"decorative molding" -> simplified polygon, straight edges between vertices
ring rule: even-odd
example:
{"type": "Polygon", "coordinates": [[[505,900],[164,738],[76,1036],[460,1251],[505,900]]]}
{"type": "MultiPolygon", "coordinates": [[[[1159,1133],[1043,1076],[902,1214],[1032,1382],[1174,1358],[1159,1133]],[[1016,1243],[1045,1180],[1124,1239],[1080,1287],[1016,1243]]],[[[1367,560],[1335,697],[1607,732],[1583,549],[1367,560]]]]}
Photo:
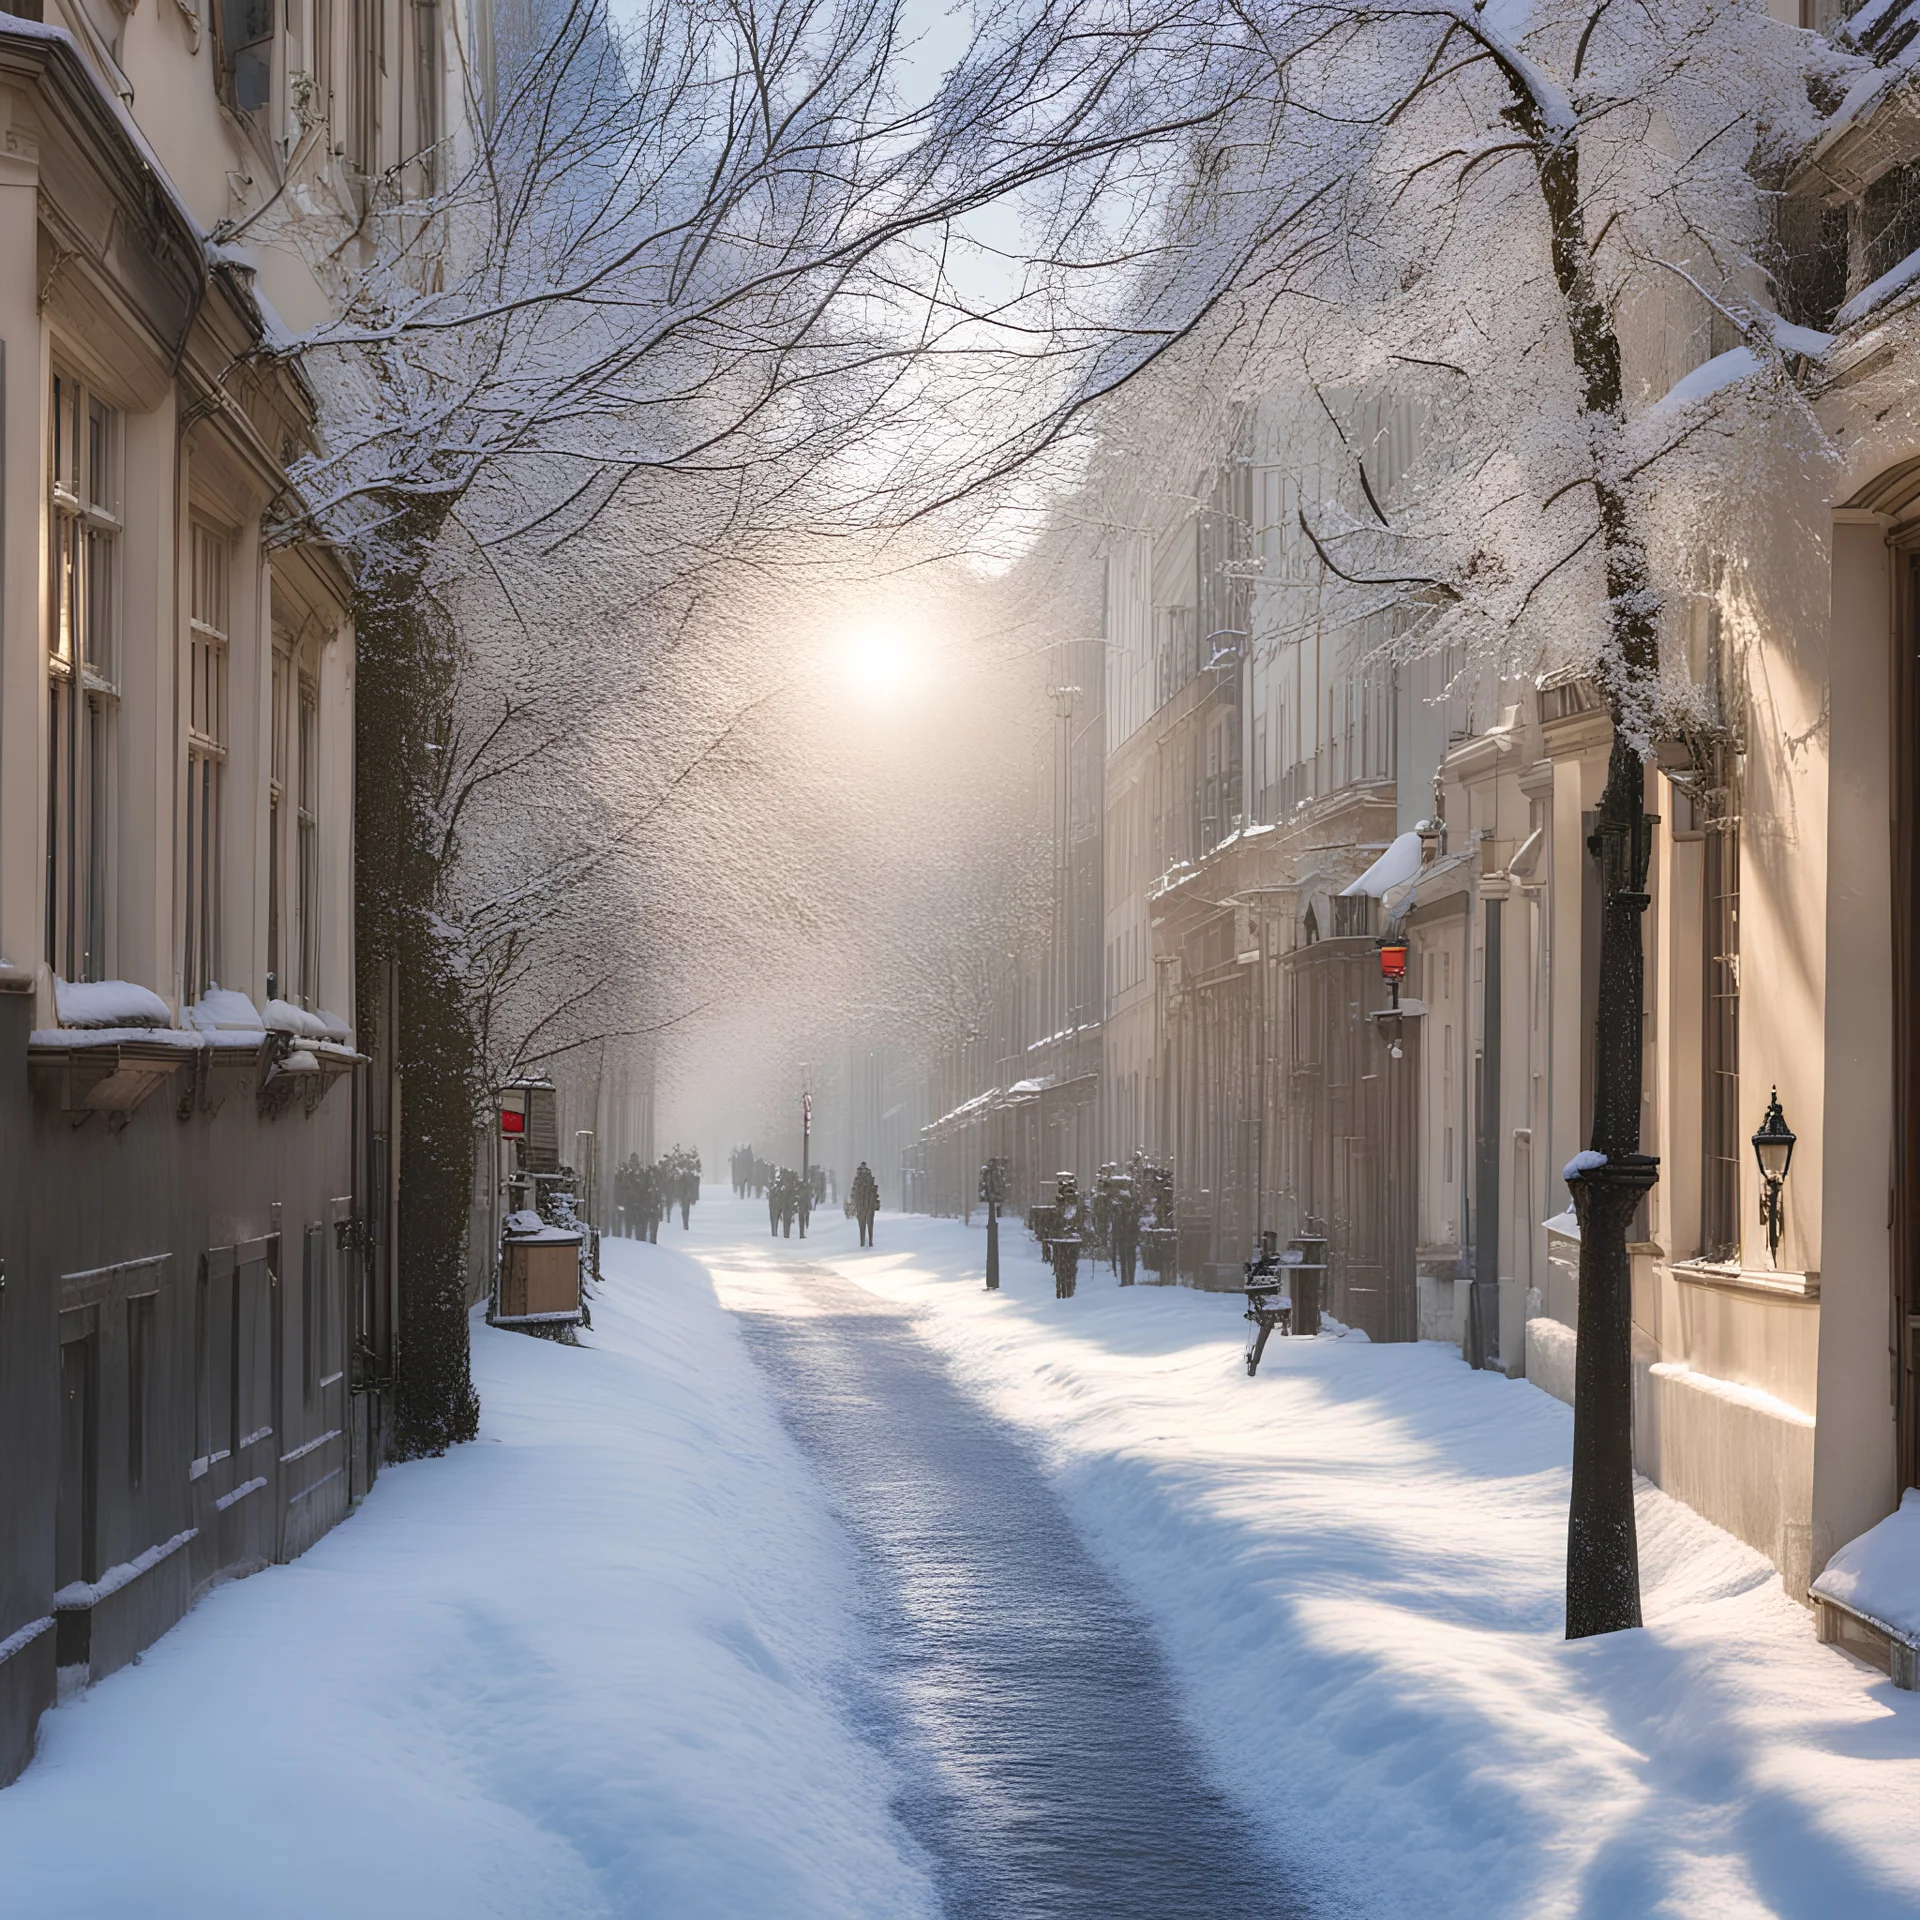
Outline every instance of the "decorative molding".
{"type": "Polygon", "coordinates": [[[172,1255],[161,1253],[61,1276],[60,1309],[63,1313],[101,1304],[116,1302],[157,1292],[163,1286],[172,1255]]]}
{"type": "Polygon", "coordinates": [[[1755,1296],[1811,1302],[1817,1302],[1820,1292],[1820,1273],[1748,1269],[1733,1264],[1694,1260],[1669,1263],[1671,1276],[1684,1283],[1755,1296]]]}

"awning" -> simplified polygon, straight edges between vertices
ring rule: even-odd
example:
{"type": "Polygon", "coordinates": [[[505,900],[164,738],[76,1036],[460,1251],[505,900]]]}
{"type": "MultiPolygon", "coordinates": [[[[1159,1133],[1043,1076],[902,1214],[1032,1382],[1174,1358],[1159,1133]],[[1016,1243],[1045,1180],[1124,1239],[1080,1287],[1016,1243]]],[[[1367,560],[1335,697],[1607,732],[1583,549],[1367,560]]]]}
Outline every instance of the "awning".
{"type": "Polygon", "coordinates": [[[1477,864],[1477,849],[1468,849],[1436,860],[1415,870],[1383,896],[1384,917],[1389,924],[1396,923],[1415,907],[1431,900],[1470,889],[1477,864]]]}
{"type": "Polygon", "coordinates": [[[1371,896],[1377,898],[1414,877],[1421,865],[1421,838],[1417,832],[1409,831],[1398,836],[1378,857],[1361,876],[1343,889],[1341,897],[1371,896]]]}

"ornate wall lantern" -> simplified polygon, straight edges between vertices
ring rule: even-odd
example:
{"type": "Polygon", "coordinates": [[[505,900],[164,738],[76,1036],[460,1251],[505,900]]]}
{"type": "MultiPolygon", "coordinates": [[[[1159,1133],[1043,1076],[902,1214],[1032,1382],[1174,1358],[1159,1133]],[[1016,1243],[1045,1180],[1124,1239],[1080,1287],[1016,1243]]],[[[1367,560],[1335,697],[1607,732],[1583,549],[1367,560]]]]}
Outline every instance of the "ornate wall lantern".
{"type": "Polygon", "coordinates": [[[1404,1017],[1400,1010],[1400,990],[1407,971],[1409,949],[1405,940],[1383,935],[1378,944],[1378,953],[1381,976],[1388,986],[1391,998],[1389,1008],[1377,1016],[1380,1031],[1388,1046],[1389,1056],[1396,1060],[1403,1057],[1402,1037],[1404,1017]]]}
{"type": "Polygon", "coordinates": [[[1782,1193],[1789,1171],[1797,1137],[1788,1125],[1779,1101],[1776,1085],[1760,1127],[1751,1137],[1762,1181],[1761,1219],[1767,1230],[1770,1260],[1776,1264],[1782,1228],[1782,1193]]]}

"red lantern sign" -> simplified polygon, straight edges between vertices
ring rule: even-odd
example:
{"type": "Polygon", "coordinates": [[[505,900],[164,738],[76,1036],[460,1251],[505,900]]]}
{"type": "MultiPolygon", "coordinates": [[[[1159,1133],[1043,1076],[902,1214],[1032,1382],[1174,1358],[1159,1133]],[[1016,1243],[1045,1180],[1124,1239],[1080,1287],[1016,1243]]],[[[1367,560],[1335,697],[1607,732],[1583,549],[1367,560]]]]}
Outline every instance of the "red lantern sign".
{"type": "Polygon", "coordinates": [[[1408,960],[1408,946],[1403,942],[1382,942],[1378,950],[1381,975],[1384,980],[1397,984],[1405,979],[1408,960]]]}

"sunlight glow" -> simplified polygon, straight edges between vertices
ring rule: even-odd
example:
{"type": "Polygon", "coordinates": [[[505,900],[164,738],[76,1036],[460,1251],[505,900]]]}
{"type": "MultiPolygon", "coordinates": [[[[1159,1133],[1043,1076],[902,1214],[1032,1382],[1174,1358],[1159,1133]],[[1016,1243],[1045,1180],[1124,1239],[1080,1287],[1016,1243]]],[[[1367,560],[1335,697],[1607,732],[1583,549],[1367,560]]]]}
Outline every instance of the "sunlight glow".
{"type": "Polygon", "coordinates": [[[875,704],[890,704],[910,695],[927,679],[928,662],[925,636],[905,622],[874,620],[851,629],[841,651],[841,672],[856,695],[875,704]]]}

